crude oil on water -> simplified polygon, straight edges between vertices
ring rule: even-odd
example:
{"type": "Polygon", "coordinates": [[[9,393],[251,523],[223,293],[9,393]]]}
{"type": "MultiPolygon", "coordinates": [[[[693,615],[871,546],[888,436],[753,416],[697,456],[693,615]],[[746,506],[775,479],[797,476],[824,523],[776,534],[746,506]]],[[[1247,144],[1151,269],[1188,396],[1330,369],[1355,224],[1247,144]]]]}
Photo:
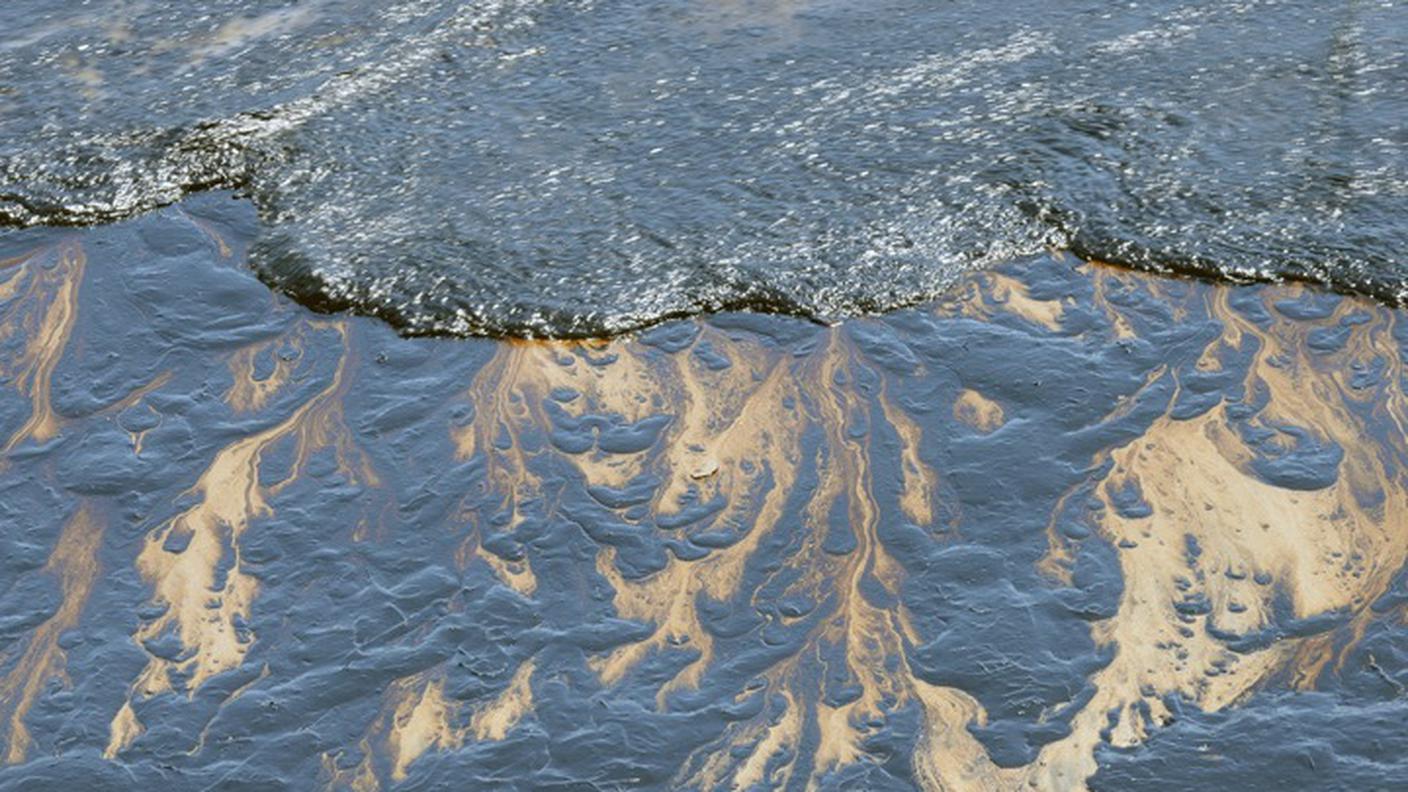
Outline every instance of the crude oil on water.
{"type": "Polygon", "coordinates": [[[1398,0],[1073,1],[598,0],[112,0],[0,3],[0,790],[343,790],[1392,790],[1408,786],[1408,368],[1408,12],[1398,0]]]}

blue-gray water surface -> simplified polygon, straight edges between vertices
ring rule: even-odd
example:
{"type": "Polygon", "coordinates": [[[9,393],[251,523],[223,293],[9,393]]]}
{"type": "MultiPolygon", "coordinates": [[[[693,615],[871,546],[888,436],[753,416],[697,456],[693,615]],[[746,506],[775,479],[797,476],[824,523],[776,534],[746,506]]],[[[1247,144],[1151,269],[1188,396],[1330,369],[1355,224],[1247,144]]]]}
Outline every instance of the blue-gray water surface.
{"type": "Polygon", "coordinates": [[[1237,285],[1146,275],[1044,254],[966,276],[941,301],[824,327],[792,317],[729,313],[673,321],[608,340],[405,338],[373,318],[318,315],[268,291],[245,263],[257,222],[248,204],[211,192],[129,221],[91,229],[25,229],[0,242],[0,792],[64,790],[786,790],[887,791],[1402,790],[1408,773],[1408,332],[1403,310],[1298,284],[1237,285]]]}
{"type": "Polygon", "coordinates": [[[1248,279],[1303,278],[1396,301],[1406,294],[1402,252],[1408,245],[1408,17],[1401,2],[1274,0],[1231,2],[1005,2],[730,0],[699,2],[254,0],[55,3],[51,0],[11,0],[0,15],[0,224],[91,224],[129,217],[210,187],[236,188],[255,202],[263,227],[249,261],[263,279],[313,307],[376,314],[408,332],[575,336],[617,332],[675,316],[725,309],[757,309],[825,318],[882,311],[935,297],[966,271],[1054,247],[1128,266],[1248,279]]]}

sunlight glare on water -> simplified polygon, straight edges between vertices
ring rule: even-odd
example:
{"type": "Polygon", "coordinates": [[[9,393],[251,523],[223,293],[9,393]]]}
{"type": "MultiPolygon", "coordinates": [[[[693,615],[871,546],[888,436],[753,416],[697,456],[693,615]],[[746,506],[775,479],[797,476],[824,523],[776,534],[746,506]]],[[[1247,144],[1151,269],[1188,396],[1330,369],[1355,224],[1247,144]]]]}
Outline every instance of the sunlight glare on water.
{"type": "Polygon", "coordinates": [[[1304,278],[1397,301],[1406,287],[1400,251],[1408,244],[1408,68],[1404,8],[1397,2],[1107,3],[741,0],[687,4],[429,0],[207,3],[118,2],[101,9],[22,0],[0,8],[0,222],[14,226],[105,222],[137,214],[202,189],[233,186],[254,200],[265,227],[252,259],[262,278],[312,306],[376,314],[409,332],[565,336],[613,333],[672,317],[738,307],[830,318],[885,310],[935,297],[965,271],[1055,246],[1129,266],[1244,278],[1304,278]]]}

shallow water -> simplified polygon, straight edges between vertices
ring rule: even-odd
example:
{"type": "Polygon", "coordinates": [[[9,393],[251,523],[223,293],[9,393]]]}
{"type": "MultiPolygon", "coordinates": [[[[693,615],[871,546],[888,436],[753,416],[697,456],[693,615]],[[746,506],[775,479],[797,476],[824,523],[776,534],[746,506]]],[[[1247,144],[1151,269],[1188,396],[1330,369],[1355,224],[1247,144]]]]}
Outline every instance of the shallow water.
{"type": "Polygon", "coordinates": [[[1404,315],[1379,303],[1288,285],[1238,287],[1149,276],[1044,255],[965,277],[943,301],[832,327],[745,313],[679,321],[608,341],[544,342],[405,338],[376,320],[319,316],[267,291],[242,261],[256,228],[247,205],[212,195],[135,220],[88,231],[37,229],[6,237],[0,269],[0,788],[403,788],[900,789],[1395,788],[1407,769],[1408,510],[1404,315]]]}
{"type": "Polygon", "coordinates": [[[1061,246],[1087,259],[1240,278],[1304,278],[1397,301],[1404,296],[1408,224],[1408,16],[1401,2],[1267,0],[1221,3],[1002,2],[740,0],[694,3],[403,0],[399,2],[233,0],[190,5],[136,0],[87,5],[18,0],[0,9],[0,221],[13,225],[88,223],[124,218],[212,186],[237,187],[254,200],[266,224],[251,259],[263,278],[311,305],[375,314],[410,332],[578,336],[617,332],[674,316],[740,307],[826,318],[887,310],[935,297],[969,271],[1061,246]]]}

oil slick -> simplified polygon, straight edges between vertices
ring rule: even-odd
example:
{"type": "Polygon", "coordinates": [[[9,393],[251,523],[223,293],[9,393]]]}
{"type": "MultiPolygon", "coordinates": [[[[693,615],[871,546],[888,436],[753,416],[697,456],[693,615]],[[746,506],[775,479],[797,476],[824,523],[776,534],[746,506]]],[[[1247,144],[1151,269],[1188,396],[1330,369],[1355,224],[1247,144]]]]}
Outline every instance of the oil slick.
{"type": "Polygon", "coordinates": [[[34,505],[70,498],[64,516],[4,511],[16,582],[0,592],[0,758],[0,785],[24,778],[98,780],[112,768],[143,779],[174,763],[199,787],[228,780],[366,790],[468,778],[485,785],[577,782],[662,788],[1084,789],[1115,752],[1155,752],[1188,714],[1239,710],[1278,690],[1350,696],[1358,678],[1399,681],[1408,667],[1363,643],[1401,629],[1408,534],[1402,316],[1379,305],[1293,286],[1236,287],[1132,275],[1051,256],[975,276],[935,306],[823,328],[785,319],[731,315],[669,324],[613,341],[541,342],[399,339],[369,320],[319,317],[270,303],[237,267],[221,223],[171,210],[147,221],[204,250],[196,267],[238,311],[208,320],[220,341],[198,355],[161,354],[170,338],[154,332],[121,393],[88,398],[82,388],[97,345],[84,324],[127,320],[100,315],[177,296],[93,297],[124,286],[81,236],[66,236],[1,268],[3,486],[34,505]],[[154,465],[160,474],[100,488],[64,454],[140,406],[119,466],[154,465]]]}

